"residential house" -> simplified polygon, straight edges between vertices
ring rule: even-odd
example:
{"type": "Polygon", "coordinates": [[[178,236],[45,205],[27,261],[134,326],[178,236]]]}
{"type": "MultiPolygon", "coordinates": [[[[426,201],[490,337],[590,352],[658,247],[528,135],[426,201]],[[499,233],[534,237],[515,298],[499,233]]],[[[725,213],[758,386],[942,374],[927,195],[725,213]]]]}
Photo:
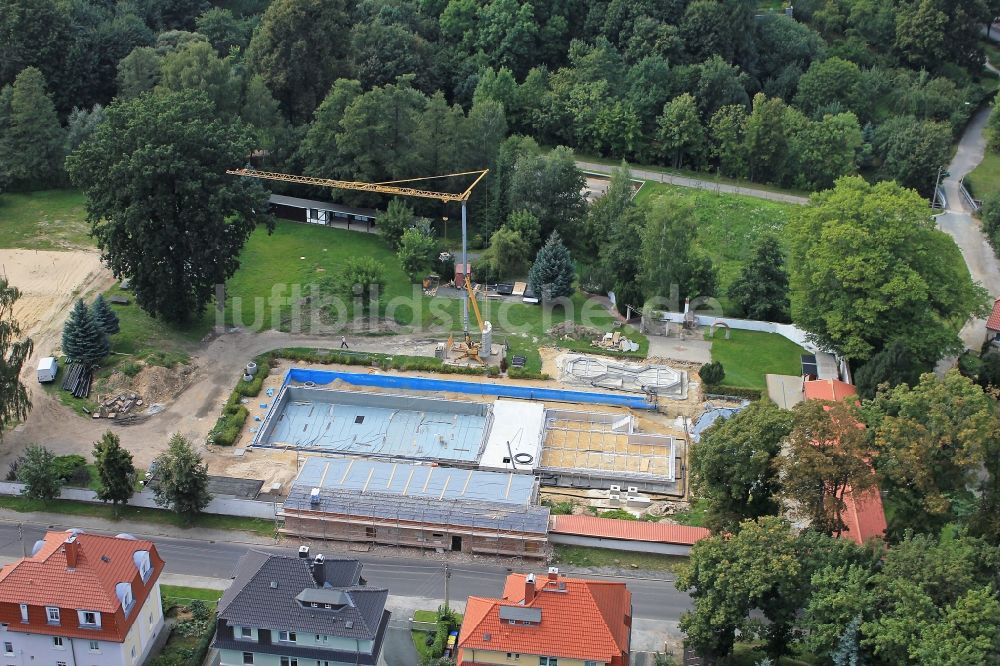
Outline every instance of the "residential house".
{"type": "Polygon", "coordinates": [[[220,652],[220,666],[347,666],[384,664],[381,651],[390,613],[385,609],[388,589],[368,587],[362,576],[362,565],[358,560],[342,558],[308,557],[308,547],[302,547],[299,558],[277,555],[251,550],[237,564],[234,581],[219,602],[217,627],[213,645],[220,652]]]}
{"type": "Polygon", "coordinates": [[[512,574],[507,578],[502,598],[469,597],[458,643],[457,666],[625,666],[629,665],[632,616],[631,594],[624,583],[571,578],[560,575],[557,568],[550,568],[547,577],[537,577],[533,574],[512,574]]]}
{"type": "Polygon", "coordinates": [[[5,566],[0,572],[0,662],[4,666],[134,666],[145,661],[164,625],[159,580],[164,564],[153,543],[123,534],[113,538],[71,530],[66,532],[51,531],[35,544],[30,555],[5,566]]]}

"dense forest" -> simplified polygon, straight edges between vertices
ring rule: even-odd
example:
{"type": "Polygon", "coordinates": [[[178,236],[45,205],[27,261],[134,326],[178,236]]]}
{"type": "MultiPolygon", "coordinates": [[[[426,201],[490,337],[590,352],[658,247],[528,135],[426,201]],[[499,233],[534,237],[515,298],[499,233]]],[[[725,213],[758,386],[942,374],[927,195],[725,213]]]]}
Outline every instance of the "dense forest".
{"type": "Polygon", "coordinates": [[[0,86],[6,86],[0,106],[4,140],[0,150],[0,171],[13,187],[61,179],[59,155],[81,142],[107,104],[151,90],[201,89],[222,115],[239,115],[254,131],[273,168],[366,179],[400,178],[472,166],[494,166],[497,146],[507,133],[527,135],[542,145],[567,145],[581,153],[688,168],[807,190],[828,188],[838,176],[859,171],[928,193],[953,137],[992,88],[979,79],[985,58],[978,40],[981,26],[1000,11],[995,0],[922,0],[917,2],[862,0],[805,0],[795,3],[793,18],[780,13],[757,15],[753,0],[558,0],[534,4],[520,0],[247,0],[210,4],[202,0],[8,0],[0,10],[0,86]],[[39,96],[51,96],[57,117],[45,116],[39,96]],[[30,139],[33,155],[19,154],[30,139]]]}

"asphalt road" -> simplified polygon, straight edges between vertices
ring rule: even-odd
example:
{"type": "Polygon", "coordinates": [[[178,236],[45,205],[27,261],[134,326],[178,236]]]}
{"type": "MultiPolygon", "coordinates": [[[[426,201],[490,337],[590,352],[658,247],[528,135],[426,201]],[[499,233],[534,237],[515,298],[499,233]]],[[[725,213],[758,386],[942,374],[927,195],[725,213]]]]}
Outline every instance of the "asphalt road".
{"type": "MultiPolygon", "coordinates": [[[[444,562],[428,557],[390,558],[360,554],[353,555],[364,563],[364,575],[371,585],[387,587],[393,596],[416,597],[444,600],[444,562]]],[[[166,563],[166,573],[213,578],[230,578],[235,564],[250,546],[237,542],[207,541],[150,536],[135,532],[134,536],[153,540],[166,563]]],[[[690,607],[689,597],[675,589],[672,579],[626,579],[633,596],[634,617],[641,619],[676,622],[682,613],[690,607]]],[[[501,592],[508,568],[468,563],[458,563],[451,566],[450,596],[453,601],[471,596],[496,596],[501,592]]],[[[16,522],[0,522],[0,557],[13,558],[21,556],[22,547],[16,522]]],[[[42,538],[49,525],[24,524],[24,547],[29,553],[35,541],[42,538]]],[[[282,554],[295,554],[297,546],[264,547],[254,545],[256,549],[282,554]]],[[[612,580],[622,579],[588,574],[588,578],[612,580]]],[[[531,564],[530,569],[541,573],[544,568],[531,564]]],[[[314,545],[313,554],[318,552],[314,545]]]]}

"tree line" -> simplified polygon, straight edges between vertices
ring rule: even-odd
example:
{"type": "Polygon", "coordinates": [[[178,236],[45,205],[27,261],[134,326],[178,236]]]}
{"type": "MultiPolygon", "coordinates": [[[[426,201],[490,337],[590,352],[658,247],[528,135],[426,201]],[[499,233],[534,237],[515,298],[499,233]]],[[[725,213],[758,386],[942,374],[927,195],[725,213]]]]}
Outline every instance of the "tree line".
{"type": "MultiPolygon", "coordinates": [[[[245,15],[198,0],[149,0],[112,5],[94,0],[10,0],[0,14],[0,88],[13,84],[28,67],[36,69],[18,94],[0,97],[0,123],[9,126],[0,145],[0,169],[16,188],[59,182],[57,143],[70,148],[100,120],[88,117],[118,98],[130,98],[155,89],[202,89],[222,114],[239,115],[253,130],[256,147],[267,151],[276,167],[356,167],[359,179],[379,170],[354,155],[329,165],[315,147],[337,155],[387,145],[357,142],[380,139],[378,129],[340,144],[331,133],[313,135],[305,155],[294,159],[338,81],[356,82],[340,92],[352,96],[383,90],[352,111],[344,128],[333,126],[333,135],[381,117],[371,105],[413,105],[416,93],[438,99],[439,132],[449,133],[457,119],[447,113],[457,104],[465,113],[489,99],[501,103],[509,129],[544,143],[646,163],[655,162],[807,189],[827,187],[839,176],[859,171],[929,192],[935,170],[947,155],[948,142],[988,92],[979,79],[984,58],[978,30],[1000,11],[995,0],[924,0],[918,3],[863,0],[807,0],[794,6],[795,16],[756,16],[752,0],[614,0],[531,3],[524,0],[369,0],[355,4],[340,0],[282,0],[242,3],[245,15]],[[57,122],[34,103],[41,83],[52,95],[57,122]],[[42,138],[29,161],[16,149],[33,130],[42,138]],[[386,90],[407,79],[409,92],[386,90]]],[[[485,166],[475,144],[448,143],[449,150],[407,151],[418,130],[412,119],[400,122],[388,145],[405,153],[382,165],[397,174],[431,173],[456,161],[485,166]]],[[[322,113],[337,116],[347,108],[330,102],[322,113]]]]}

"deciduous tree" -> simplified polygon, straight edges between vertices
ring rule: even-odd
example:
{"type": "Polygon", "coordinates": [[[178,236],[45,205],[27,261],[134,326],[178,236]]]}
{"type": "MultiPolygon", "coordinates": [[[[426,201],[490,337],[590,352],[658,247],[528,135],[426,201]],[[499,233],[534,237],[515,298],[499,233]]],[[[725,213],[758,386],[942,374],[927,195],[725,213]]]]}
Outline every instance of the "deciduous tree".
{"type": "Polygon", "coordinates": [[[693,487],[697,496],[708,500],[707,525],[715,532],[736,530],[742,521],[780,513],[776,495],[780,487],[776,462],[783,441],[792,430],[792,414],[768,401],[757,401],[733,416],[718,422],[701,434],[700,441],[692,445],[690,462],[693,487]]]}
{"type": "Polygon", "coordinates": [[[361,256],[359,257],[348,257],[334,285],[336,294],[344,298],[349,302],[360,298],[362,309],[366,311],[378,302],[379,296],[383,293],[386,283],[384,266],[371,256],[361,256]]]}
{"type": "Polygon", "coordinates": [[[700,163],[705,147],[705,132],[700,120],[695,97],[685,92],[664,106],[663,113],[658,117],[658,136],[664,156],[668,157],[675,169],[684,165],[696,166],[700,163]]]}
{"type": "Polygon", "coordinates": [[[17,288],[10,285],[5,277],[0,276],[0,442],[6,429],[10,425],[26,418],[31,407],[31,403],[27,390],[20,377],[24,363],[33,350],[33,344],[31,339],[23,335],[19,325],[13,314],[14,303],[21,297],[17,288]]]}
{"type": "Polygon", "coordinates": [[[132,98],[153,90],[160,78],[161,57],[152,47],[136,47],[124,58],[117,65],[117,90],[119,98],[132,98]]]}
{"type": "Polygon", "coordinates": [[[55,457],[49,449],[36,445],[29,445],[20,458],[17,473],[17,480],[23,484],[22,494],[29,499],[36,499],[47,502],[61,495],[61,482],[58,471],[54,463],[55,457]]]}
{"type": "Polygon", "coordinates": [[[888,182],[870,185],[857,176],[838,180],[835,189],[813,195],[810,203],[785,230],[790,241],[790,268],[792,319],[824,345],[837,350],[849,359],[864,361],[895,340],[901,340],[920,360],[933,363],[944,354],[962,348],[953,324],[983,311],[985,294],[981,287],[973,284],[954,242],[936,227],[927,213],[927,203],[919,195],[888,182]]]}
{"type": "Polygon", "coordinates": [[[856,408],[847,402],[839,403],[816,400],[808,400],[795,407],[793,425],[780,465],[782,473],[781,481],[783,497],[792,504],[794,513],[808,520],[813,530],[838,536],[846,527],[843,518],[845,507],[845,494],[850,490],[856,497],[875,487],[876,477],[869,463],[873,454],[856,408]]]}
{"type": "Polygon", "coordinates": [[[378,217],[377,229],[391,249],[397,250],[405,231],[413,226],[415,219],[413,209],[405,203],[403,199],[395,198],[389,201],[386,212],[378,217]]]}
{"type": "Polygon", "coordinates": [[[135,476],[136,472],[133,462],[133,456],[129,451],[121,446],[119,436],[108,430],[93,446],[93,455],[98,474],[99,486],[96,497],[105,502],[111,502],[117,512],[118,504],[127,504],[135,491],[135,476]]]}
{"type": "Polygon", "coordinates": [[[66,159],[73,182],[84,190],[93,234],[115,276],[131,278],[137,302],[146,311],[169,321],[184,322],[200,315],[217,287],[238,269],[240,249],[259,222],[271,227],[265,190],[255,181],[227,176],[225,170],[242,163],[254,145],[245,128],[237,122],[218,120],[213,104],[200,92],[150,94],[108,106],[106,119],[92,139],[66,159]]]}
{"type": "Polygon", "coordinates": [[[157,504],[171,510],[189,521],[206,507],[212,498],[208,490],[208,470],[200,455],[195,452],[189,441],[179,434],[174,434],[170,440],[168,450],[157,459],[158,467],[158,482],[154,489],[157,504]]]}
{"type": "Polygon", "coordinates": [[[429,268],[434,259],[437,248],[436,241],[429,235],[429,229],[423,229],[416,226],[411,226],[405,230],[400,239],[397,255],[404,270],[414,282],[423,275],[429,268]]]}

